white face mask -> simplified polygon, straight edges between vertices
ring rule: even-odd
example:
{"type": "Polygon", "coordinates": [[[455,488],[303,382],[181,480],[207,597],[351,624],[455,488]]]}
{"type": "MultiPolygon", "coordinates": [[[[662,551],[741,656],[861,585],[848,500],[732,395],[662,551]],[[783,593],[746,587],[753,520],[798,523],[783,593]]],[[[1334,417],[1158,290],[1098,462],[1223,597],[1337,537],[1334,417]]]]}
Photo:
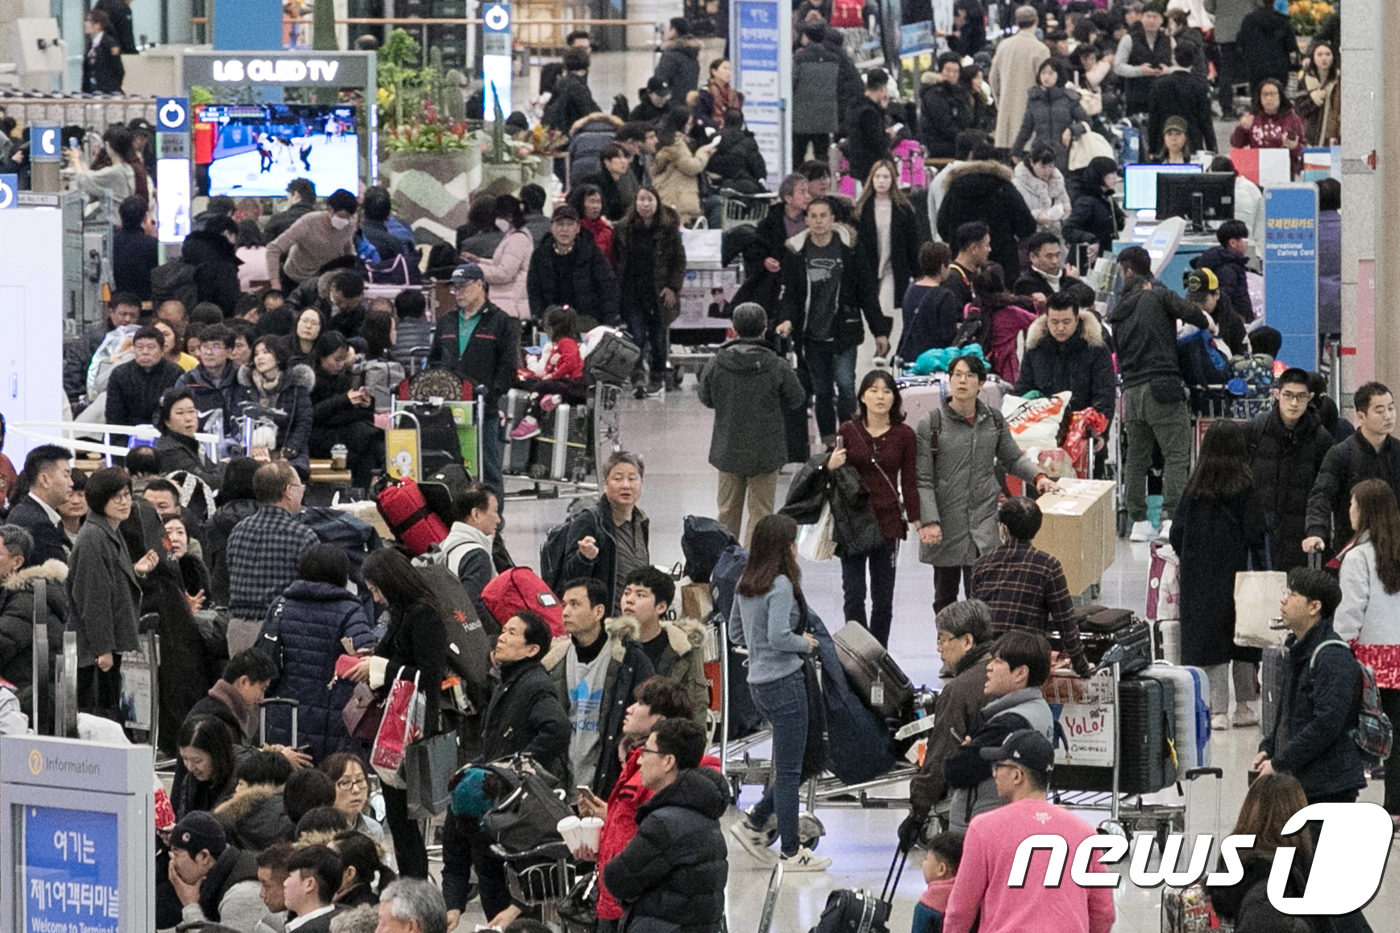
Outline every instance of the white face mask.
{"type": "Polygon", "coordinates": [[[510,221],[504,218],[498,218],[494,221],[496,226],[502,233],[507,233],[512,229],[510,221]]]}
{"type": "Polygon", "coordinates": [[[351,222],[350,218],[348,218],[332,215],[331,219],[331,223],[334,229],[338,230],[342,230],[349,226],[351,222]]]}

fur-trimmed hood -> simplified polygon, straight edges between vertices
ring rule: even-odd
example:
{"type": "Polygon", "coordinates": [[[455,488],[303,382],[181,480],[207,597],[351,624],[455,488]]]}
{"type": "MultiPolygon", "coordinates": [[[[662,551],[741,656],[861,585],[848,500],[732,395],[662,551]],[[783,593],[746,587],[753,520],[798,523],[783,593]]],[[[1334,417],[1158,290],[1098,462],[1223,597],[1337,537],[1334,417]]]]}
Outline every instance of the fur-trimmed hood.
{"type": "Polygon", "coordinates": [[[570,128],[569,135],[573,136],[588,124],[595,121],[600,121],[611,125],[616,128],[621,128],[624,121],[611,114],[598,111],[586,115],[575,121],[570,128]]]}
{"type": "MultiPolygon", "coordinates": [[[[1083,338],[1091,347],[1100,348],[1105,345],[1102,325],[1096,315],[1091,311],[1081,310],[1079,314],[1079,324],[1075,335],[1083,338]]],[[[1039,315],[1028,330],[1026,337],[1026,346],[1028,350],[1034,347],[1048,334],[1047,315],[1039,315]]]]}
{"type": "Polygon", "coordinates": [[[663,50],[677,50],[685,54],[690,54],[698,60],[698,55],[703,46],[700,39],[693,37],[677,37],[666,41],[662,45],[663,50]]]}
{"type": "Polygon", "coordinates": [[[51,584],[62,584],[66,581],[69,570],[68,565],[56,559],[50,559],[39,565],[24,567],[7,578],[0,584],[6,592],[20,592],[32,590],[33,582],[40,578],[51,584]]]}
{"type": "MultiPolygon", "coordinates": [[[[787,248],[794,253],[800,253],[806,244],[809,231],[803,230],[786,241],[787,248]]],[[[848,248],[853,247],[853,234],[846,225],[838,223],[833,226],[834,235],[848,248]]]]}
{"type": "MultiPolygon", "coordinates": [[[[289,370],[290,384],[311,391],[315,384],[315,376],[313,370],[305,364],[296,364],[289,370]]],[[[254,386],[252,378],[253,370],[251,364],[244,364],[238,370],[238,381],[240,385],[252,388],[254,386]]],[[[284,384],[281,388],[287,388],[284,384]]]]}
{"type": "MultiPolygon", "coordinates": [[[[624,660],[627,644],[638,640],[640,626],[636,619],[629,616],[622,616],[604,620],[604,629],[608,636],[608,651],[612,662],[620,663],[624,660]]],[[[542,662],[545,670],[552,670],[564,659],[571,644],[571,638],[566,635],[554,639],[542,662]]]]}
{"type": "Polygon", "coordinates": [[[989,175],[1005,182],[1010,182],[1013,178],[1012,169],[1002,163],[990,160],[969,161],[949,170],[947,185],[949,186],[961,179],[976,175],[989,175]]]}
{"type": "Polygon", "coordinates": [[[215,808],[215,815],[235,824],[251,813],[258,807],[271,798],[280,795],[282,788],[267,784],[246,785],[236,791],[225,801],[215,808]]]}

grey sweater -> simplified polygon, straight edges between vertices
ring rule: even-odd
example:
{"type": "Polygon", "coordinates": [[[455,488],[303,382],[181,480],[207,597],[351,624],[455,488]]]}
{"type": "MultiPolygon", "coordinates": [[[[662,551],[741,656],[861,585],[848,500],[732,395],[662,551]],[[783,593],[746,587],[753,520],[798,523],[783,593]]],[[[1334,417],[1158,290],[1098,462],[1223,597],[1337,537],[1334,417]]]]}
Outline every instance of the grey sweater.
{"type": "Polygon", "coordinates": [[[799,670],[809,649],[806,640],[795,631],[801,621],[801,610],[790,580],[785,576],[779,575],[768,592],[758,597],[747,597],[736,593],[729,621],[729,636],[734,643],[749,648],[747,683],[762,684],[778,680],[799,670]]]}

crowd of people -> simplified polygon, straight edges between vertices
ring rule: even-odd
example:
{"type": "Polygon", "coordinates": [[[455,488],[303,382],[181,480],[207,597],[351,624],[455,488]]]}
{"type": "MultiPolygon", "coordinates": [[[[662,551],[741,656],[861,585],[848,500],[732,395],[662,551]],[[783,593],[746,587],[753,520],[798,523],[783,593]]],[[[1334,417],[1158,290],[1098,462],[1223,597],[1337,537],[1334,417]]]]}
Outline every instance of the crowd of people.
{"type": "MultiPolygon", "coordinates": [[[[1288,574],[1278,613],[1288,630],[1286,695],[1276,724],[1261,735],[1236,832],[1257,834],[1243,882],[1212,894],[1238,932],[1276,929],[1263,893],[1274,850],[1295,846],[1293,886],[1302,889],[1314,839],[1280,834],[1288,815],[1307,803],[1355,800],[1370,778],[1385,780],[1384,808],[1400,822],[1400,763],[1371,760],[1351,735],[1365,714],[1363,665],[1373,674],[1384,713],[1400,717],[1400,443],[1386,386],[1367,382],[1354,395],[1355,431],[1313,372],[1280,366],[1270,407],[1247,424],[1214,424],[1195,457],[1178,331],[1204,330],[1235,352],[1274,355],[1279,336],[1256,323],[1245,277],[1262,229],[1258,187],[1236,177],[1237,210],[1176,292],[1139,246],[1113,254],[1122,293],[1105,319],[1072,256],[1112,254],[1124,224],[1118,159],[1082,157],[1124,120],[1142,130],[1143,157],[1178,163],[1216,149],[1215,112],[1234,118],[1234,84],[1250,84],[1253,101],[1228,140],[1235,147],[1302,149],[1339,139],[1339,64],[1328,24],[1300,59],[1287,19],[1269,4],[1217,2],[1210,32],[1196,3],[1028,4],[990,37],[979,0],[957,0],[946,50],[918,80],[910,103],[882,68],[860,73],[846,53],[829,4],[801,0],[794,12],[794,169],[750,233],[739,294],[716,297],[733,334],[699,377],[699,401],[714,411],[708,461],[718,474],[718,522],[748,548],[722,635],[747,651],[746,688],[773,731],[773,777],[759,801],[730,821],[731,787],[709,752],[706,620],[683,617],[676,580],[654,566],[643,457],[621,452],[598,466],[598,500],[569,511],[551,594],[558,620],[528,608],[493,614],[491,582],[515,565],[501,535],[506,443],[528,442],[561,401],[582,401],[581,333],[596,325],[625,327],[641,350],[632,378],[640,397],[660,390],[687,265],[680,230],[703,219],[719,227],[720,192],[761,193],[768,173],[725,57],[702,62],[690,22],[672,19],[653,75],[634,106],[598,107],[589,88],[588,34],[572,33],[561,63],[545,66],[531,114],[512,114],[512,133],[535,121],[569,135],[565,197],[548,212],[544,188],[475,196],[453,244],[432,251],[422,272],[445,281],[453,304],[428,315],[414,235],[377,186],[320,197],[306,178],[287,186],[287,200],[270,218],[254,200],[210,199],[177,259],[161,266],[150,223],[149,126],[111,126],[92,166],[75,153],[73,185],[110,190],[121,203],[106,317],[68,345],[62,390],[75,415],[115,430],[151,425],[154,446],[135,440],[120,466],[77,469],[72,450],[35,446],[17,470],[0,454],[0,695],[30,709],[32,625],[41,582],[49,618],[77,636],[79,707],[121,720],[123,656],[138,650],[143,623],[160,631],[164,666],[158,701],[165,748],[176,760],[169,820],[159,827],[158,925],[206,922],[244,932],[452,931],[477,898],[489,926],[538,933],[535,907],[512,892],[514,862],[492,844],[488,765],[523,756],[574,813],[602,821],[597,849],[574,849],[595,870],[597,930],[715,932],[724,921],[729,838],[765,864],[818,873],[833,865],[799,831],[799,788],[825,761],[809,658],[830,644],[807,598],[797,547],[799,489],[845,489],[863,503],[833,511],[844,617],[888,646],[895,621],[895,571],[902,542],[916,537],[945,670],[899,844],[924,853],[915,932],[1065,927],[1107,933],[1115,907],[1105,888],[1008,889],[1017,844],[1050,831],[1074,844],[1094,834],[1081,818],[1046,802],[1054,782],[1054,715],[1041,690],[1053,671],[1093,674],[1061,561],[1033,545],[1055,483],[986,400],[990,381],[1017,395],[1070,393],[1069,409],[1123,420],[1125,501],[1134,542],[1170,542],[1179,558],[1182,663],[1204,667],[1214,730],[1259,724],[1260,651],[1234,642],[1237,571],[1267,567],[1288,574]],[[487,417],[479,477],[457,493],[437,559],[462,589],[459,606],[422,561],[390,547],[349,550],[305,507],[312,462],[344,446],[351,487],[368,493],[384,473],[386,424],[395,387],[422,366],[439,367],[480,388],[487,417]],[[442,867],[430,880],[429,838],[404,782],[369,763],[361,714],[400,681],[418,682],[424,700],[423,736],[456,735],[452,808],[441,822],[442,867]],[[465,712],[449,689],[448,622],[469,608],[493,634],[487,699],[465,712]],[[857,376],[858,351],[911,365],[929,350],[947,352],[944,398],[920,414],[891,367],[857,376]],[[415,282],[393,298],[368,298],[363,274],[366,243],[382,260],[403,256],[415,282]],[[260,702],[295,699],[300,716],[295,747],[284,718],[259,735],[260,702]],[[926,212],[909,197],[905,146],[930,168],[926,212]],[[778,510],[779,469],[811,455],[778,510]],[[1149,519],[1149,475],[1160,455],[1160,518],[1149,519]],[[513,389],[530,405],[506,419],[513,389]],[[860,186],[855,198],[839,194],[843,174],[860,186]],[[522,348],[545,337],[534,368],[522,348]],[[1021,480],[1025,495],[1009,495],[1002,477],[1021,480]]],[[[126,0],[104,0],[87,16],[84,86],[118,88],[130,29],[126,0]]],[[[1323,213],[1336,215],[1336,183],[1320,183],[1323,213]]],[[[1340,331],[1340,314],[1319,306],[1320,331],[1340,331]]],[[[1337,929],[1367,929],[1361,914],[1334,920],[1337,929]]]]}

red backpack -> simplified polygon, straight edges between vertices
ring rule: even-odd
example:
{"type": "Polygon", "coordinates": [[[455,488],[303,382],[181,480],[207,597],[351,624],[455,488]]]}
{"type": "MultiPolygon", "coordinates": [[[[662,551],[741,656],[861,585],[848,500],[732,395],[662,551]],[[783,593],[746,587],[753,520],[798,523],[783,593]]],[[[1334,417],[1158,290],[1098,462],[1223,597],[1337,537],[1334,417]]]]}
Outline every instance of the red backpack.
{"type": "Polygon", "coordinates": [[[502,625],[521,610],[530,610],[540,615],[548,623],[553,637],[562,637],[565,633],[562,617],[562,606],[557,596],[533,570],[523,567],[515,567],[502,572],[489,582],[482,590],[482,600],[496,620],[502,625]]]}
{"type": "Polygon", "coordinates": [[[376,506],[395,539],[416,557],[422,555],[433,545],[439,543],[447,537],[448,529],[442,518],[429,509],[422,491],[412,479],[406,477],[401,479],[386,479],[375,497],[376,506]]]}

